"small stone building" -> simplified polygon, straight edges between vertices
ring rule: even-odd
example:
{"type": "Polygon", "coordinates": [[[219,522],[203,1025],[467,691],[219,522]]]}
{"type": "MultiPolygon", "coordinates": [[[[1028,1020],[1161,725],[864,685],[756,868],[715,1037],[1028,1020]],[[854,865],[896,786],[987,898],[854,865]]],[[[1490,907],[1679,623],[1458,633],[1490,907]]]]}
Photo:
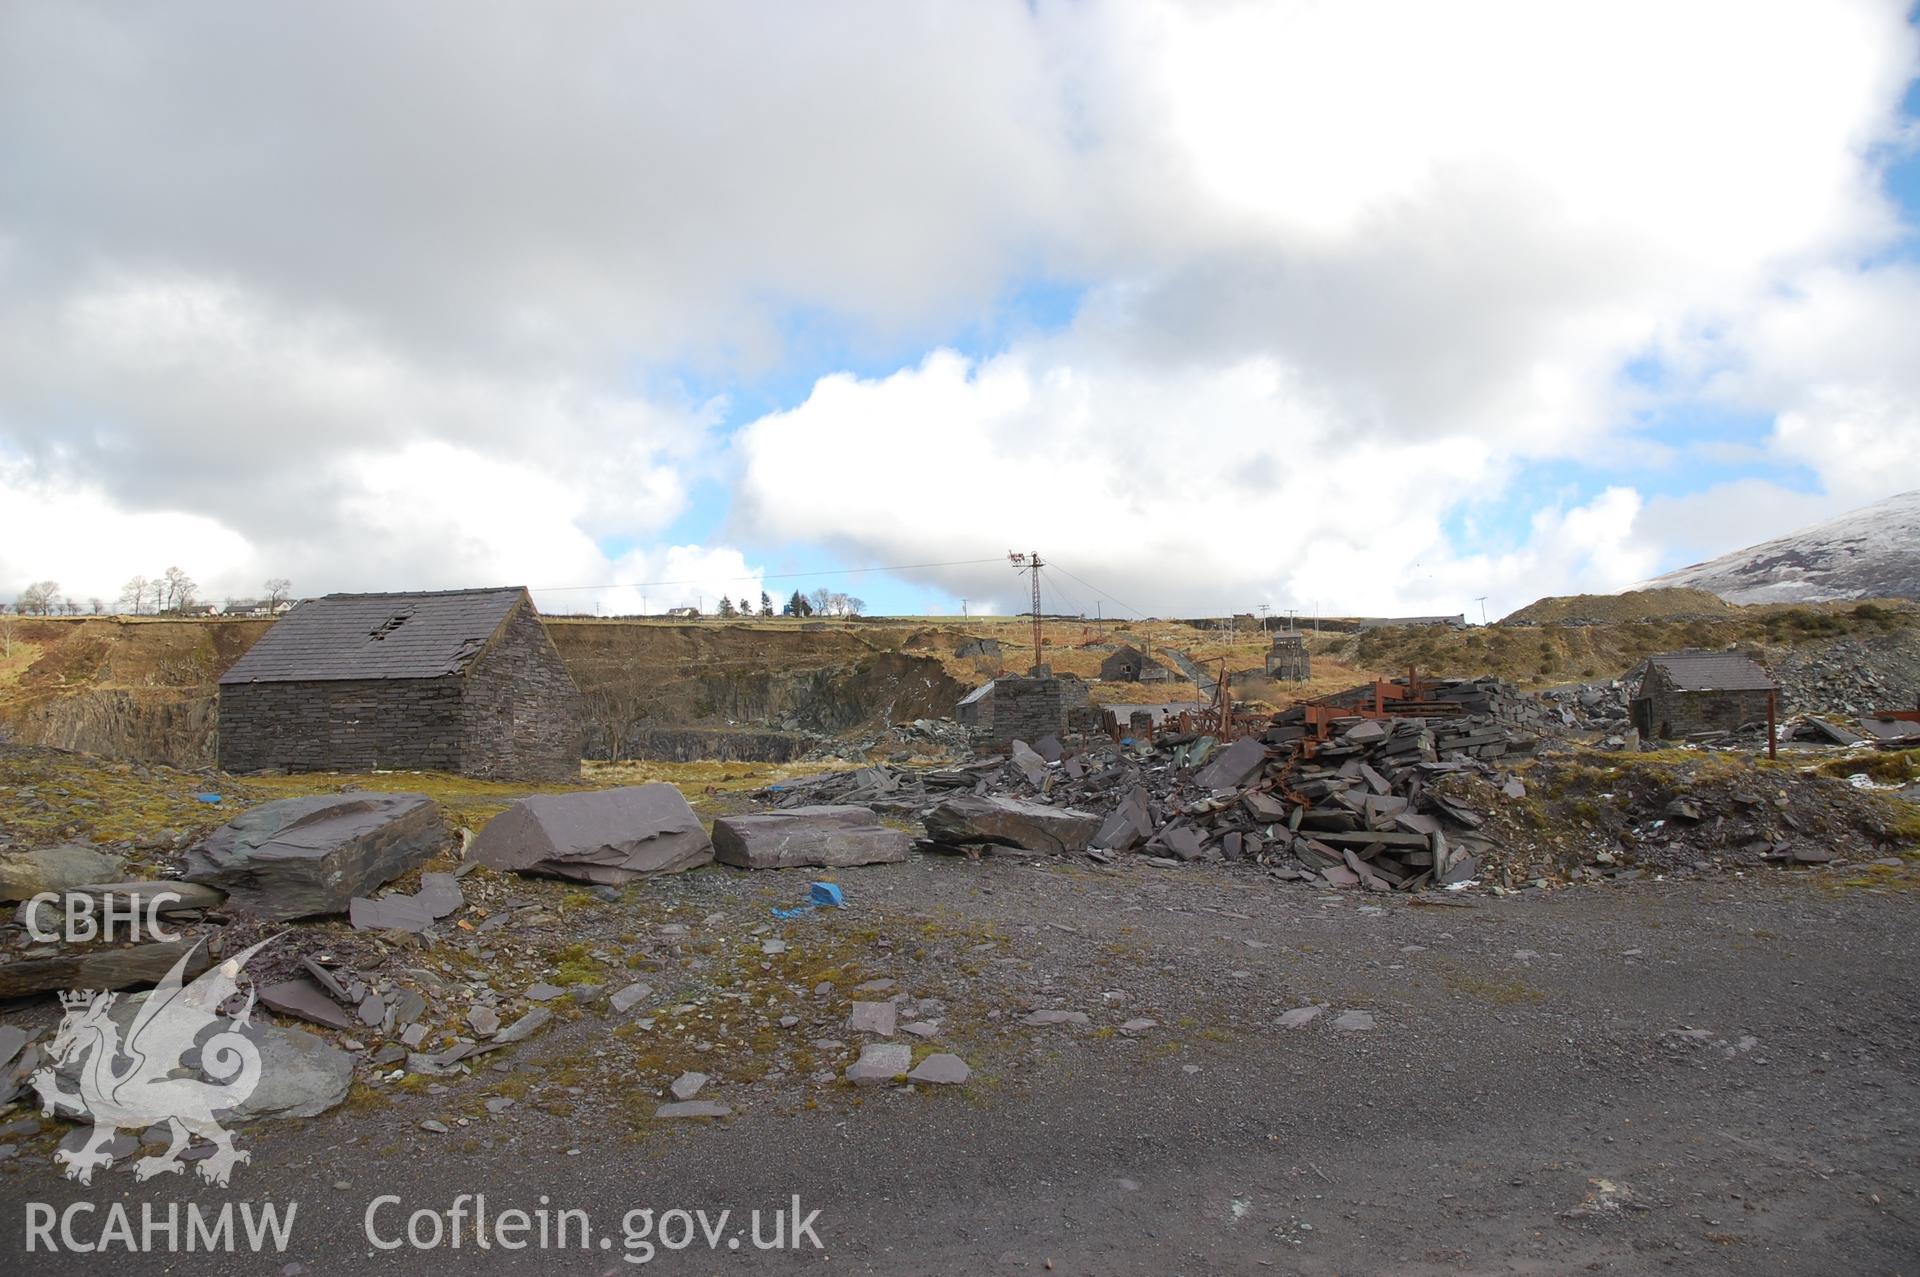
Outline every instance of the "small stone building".
{"type": "Polygon", "coordinates": [[[580,693],[523,587],[417,593],[337,594],[302,602],[272,626],[219,680],[219,765],[229,773],[269,769],[358,772],[380,769],[418,769],[515,779],[565,779],[579,776],[581,741],[580,693]]]}
{"type": "Polygon", "coordinates": [[[1168,682],[1172,675],[1167,667],[1147,656],[1132,646],[1122,645],[1104,659],[1101,664],[1099,678],[1105,682],[1168,682]]]}
{"type": "Polygon", "coordinates": [[[1076,713],[1090,708],[1090,688],[1086,681],[1073,676],[1025,677],[1003,675],[968,694],[956,707],[955,720],[967,727],[975,749],[1003,752],[1015,738],[1029,743],[1067,731],[1076,713]]]}
{"type": "Polygon", "coordinates": [[[1683,739],[1696,733],[1734,730],[1744,725],[1767,722],[1778,687],[1764,668],[1740,653],[1689,650],[1651,656],[1629,677],[1638,679],[1630,698],[1631,720],[1643,739],[1683,739]]]}

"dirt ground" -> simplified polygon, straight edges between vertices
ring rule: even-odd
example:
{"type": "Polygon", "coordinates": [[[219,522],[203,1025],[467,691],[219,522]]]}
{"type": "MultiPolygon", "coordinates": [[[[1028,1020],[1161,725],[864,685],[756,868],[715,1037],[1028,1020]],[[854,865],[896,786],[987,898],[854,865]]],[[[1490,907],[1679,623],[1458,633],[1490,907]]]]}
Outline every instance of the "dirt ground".
{"type": "MultiPolygon", "coordinates": [[[[1906,1273],[1920,1270],[1920,961],[1912,873],[1863,888],[1836,874],[1768,870],[1740,878],[1599,885],[1424,905],[1393,897],[1322,893],[1224,867],[916,857],[905,864],[843,872],[851,908],[780,921],[768,904],[803,895],[808,875],[701,870],[568,913],[566,925],[588,935],[627,933],[696,979],[707,939],[736,948],[771,935],[838,968],[839,987],[779,994],[794,1040],[842,1039],[818,1058],[837,1067],[857,1052],[844,1023],[848,981],[891,978],[912,1003],[942,1011],[931,1049],[959,1052],[976,1071],[962,1088],[872,1088],[755,1076],[732,1042],[713,1043],[707,1092],[735,1110],[718,1123],[615,1120],[656,1102],[659,1079],[580,1072],[615,1030],[607,1007],[587,1009],[506,1054],[509,1068],[372,1098],[363,1084],[345,1107],[304,1123],[245,1128],[253,1159],[225,1193],[179,1177],[139,1185],[122,1165],[83,1189],[60,1180],[39,1144],[0,1168],[0,1253],[21,1254],[25,1202],[264,1199],[300,1204],[286,1253],[113,1260],[128,1272],[612,1272],[632,1269],[619,1221],[633,1207],[748,1210],[802,1199],[825,1249],[656,1251],[649,1267],[688,1273],[785,1270],[807,1263],[850,1273],[1423,1273],[1704,1272],[1906,1273]],[[416,1207],[445,1211],[460,1193],[486,1193],[491,1208],[583,1208],[609,1250],[375,1251],[362,1229],[370,1201],[386,1193],[402,1199],[385,1231],[416,1207]],[[1086,1026],[1027,1027],[1020,1019],[1037,1006],[1086,1013],[1086,1026]],[[1277,1023],[1290,1009],[1325,1007],[1302,1028],[1277,1023]],[[677,918],[686,944],[646,940],[677,918]],[[505,1078],[521,1101],[491,1114],[505,1078]],[[1354,1011],[1371,1013],[1371,1029],[1337,1027],[1354,1011]]],[[[23,1272],[98,1271],[98,1257],[33,1255],[23,1272]]]]}

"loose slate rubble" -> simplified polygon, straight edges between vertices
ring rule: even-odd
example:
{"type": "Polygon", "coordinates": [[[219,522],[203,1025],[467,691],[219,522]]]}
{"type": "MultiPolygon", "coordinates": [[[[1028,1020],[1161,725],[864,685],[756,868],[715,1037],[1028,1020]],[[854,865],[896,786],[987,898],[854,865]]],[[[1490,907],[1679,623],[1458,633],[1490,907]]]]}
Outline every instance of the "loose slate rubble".
{"type": "Polygon", "coordinates": [[[350,901],[423,864],[447,847],[448,833],[438,805],[424,794],[354,794],[289,798],[249,810],[211,834],[188,854],[185,879],[217,887],[229,893],[228,907],[263,919],[286,920],[348,911],[350,901]]]}
{"type": "Polygon", "coordinates": [[[932,850],[1008,847],[1043,853],[1082,853],[1105,865],[1121,852],[1141,853],[1154,865],[1221,859],[1265,867],[1273,876],[1320,885],[1383,891],[1448,887],[1474,880],[1493,845],[1482,833],[1483,816],[1438,790],[1437,781],[1463,772],[1484,775],[1513,802],[1525,798],[1525,787],[1501,764],[1534,753],[1540,731],[1556,726],[1556,710],[1492,678],[1461,681],[1422,681],[1419,702],[1383,700],[1371,685],[1315,702],[1316,725],[1302,706],[1280,712],[1260,733],[1225,743],[1205,735],[1168,733],[1156,740],[1090,740],[1074,751],[1055,740],[960,766],[918,770],[871,767],[783,783],[762,793],[768,802],[787,810],[836,800],[921,819],[932,850]]]}
{"type": "Polygon", "coordinates": [[[875,1043],[864,1046],[860,1058],[846,1069],[845,1076],[848,1081],[860,1086],[884,1084],[904,1075],[912,1068],[912,1051],[907,1045],[895,1043],[875,1043]]]}
{"type": "Polygon", "coordinates": [[[971,1075],[971,1069],[959,1056],[948,1053],[936,1053],[929,1056],[907,1074],[908,1080],[916,1083],[940,1085],[960,1085],[965,1083],[971,1075]]]}
{"type": "Polygon", "coordinates": [[[854,1002],[848,1021],[850,1031],[870,1033],[883,1037],[891,1037],[896,1029],[897,1009],[893,1002],[854,1002]]]}
{"type": "Polygon", "coordinates": [[[468,849],[468,860],[496,869],[561,877],[593,883],[617,885],[697,867],[713,860],[714,846],[681,792],[672,784],[657,782],[594,792],[533,795],[520,800],[489,822],[468,849]]]}
{"type": "Polygon", "coordinates": [[[750,870],[807,867],[839,868],[905,861],[912,836],[884,825],[872,808],[847,804],[796,807],[773,812],[716,818],[712,835],[715,858],[722,863],[750,870]]]}
{"type": "Polygon", "coordinates": [[[453,874],[446,873],[427,873],[422,876],[420,891],[412,895],[391,894],[377,899],[356,897],[349,902],[350,925],[359,930],[397,930],[415,933],[425,932],[437,921],[454,913],[465,904],[464,894],[453,874]]]}

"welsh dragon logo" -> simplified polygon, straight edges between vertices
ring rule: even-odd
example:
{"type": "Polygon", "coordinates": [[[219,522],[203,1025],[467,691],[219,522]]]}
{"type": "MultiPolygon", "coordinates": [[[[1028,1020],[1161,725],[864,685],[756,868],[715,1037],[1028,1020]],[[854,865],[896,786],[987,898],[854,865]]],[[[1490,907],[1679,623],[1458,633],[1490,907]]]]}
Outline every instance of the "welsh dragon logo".
{"type": "Polygon", "coordinates": [[[250,1161],[250,1154],[235,1148],[232,1135],[215,1120],[214,1112],[232,1109],[250,1097],[260,1081],[261,1062],[257,1046],[244,1035],[256,1000],[251,983],[240,1011],[229,1019],[218,1014],[219,1007],[238,992],[238,978],[247,961],[271,938],[213,966],[188,985],[182,977],[192,951],[184,954],[135,1012],[123,1042],[120,1023],[112,1015],[118,995],[88,990],[61,994],[66,1013],[48,1050],[53,1063],[36,1071],[31,1080],[47,1117],[60,1109],[92,1118],[92,1136],[82,1148],[55,1153],[68,1178],[89,1185],[94,1171],[115,1160],[107,1148],[121,1129],[138,1133],[160,1122],[170,1126],[170,1144],[161,1153],[140,1158],[133,1167],[137,1181],[184,1170],[183,1155],[195,1135],[214,1144],[214,1152],[197,1163],[197,1173],[209,1184],[227,1186],[235,1165],[250,1161]],[[63,1091],[57,1069],[78,1065],[78,1094],[63,1091]],[[186,1066],[186,1056],[197,1051],[199,1078],[186,1066]],[[217,1024],[226,1026],[202,1042],[201,1034],[217,1024]]]}

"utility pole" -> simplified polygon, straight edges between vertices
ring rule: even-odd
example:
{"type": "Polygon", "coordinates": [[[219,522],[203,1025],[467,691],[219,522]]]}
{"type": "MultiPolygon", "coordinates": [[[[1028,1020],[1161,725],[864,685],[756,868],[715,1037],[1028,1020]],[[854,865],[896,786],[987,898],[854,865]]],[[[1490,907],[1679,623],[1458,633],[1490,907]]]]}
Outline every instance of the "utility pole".
{"type": "Polygon", "coordinates": [[[1263,636],[1268,630],[1267,621],[1270,609],[1267,603],[1263,602],[1258,605],[1258,610],[1261,616],[1261,627],[1263,636]]]}
{"type": "Polygon", "coordinates": [[[962,597],[961,601],[963,618],[968,617],[968,600],[962,597]]]}
{"type": "Polygon", "coordinates": [[[1044,563],[1038,552],[1023,553],[1009,552],[1009,560],[1016,570],[1026,570],[1031,576],[1031,612],[1033,628],[1034,666],[1037,669],[1045,664],[1039,573],[1044,563]]]}

